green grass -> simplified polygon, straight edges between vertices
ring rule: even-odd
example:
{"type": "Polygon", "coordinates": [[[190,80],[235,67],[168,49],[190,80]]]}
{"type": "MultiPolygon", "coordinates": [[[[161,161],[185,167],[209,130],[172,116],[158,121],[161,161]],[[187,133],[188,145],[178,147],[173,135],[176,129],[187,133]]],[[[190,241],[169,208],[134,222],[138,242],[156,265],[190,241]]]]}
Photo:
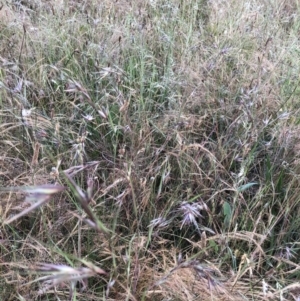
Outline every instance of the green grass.
{"type": "Polygon", "coordinates": [[[300,147],[299,132],[299,4],[295,1],[275,0],[271,3],[238,1],[166,1],[162,0],[148,1],[38,1],[7,2],[0,11],[0,188],[1,192],[0,217],[0,298],[4,300],[117,300],[299,300],[300,279],[299,272],[300,245],[299,156],[300,147]]]}

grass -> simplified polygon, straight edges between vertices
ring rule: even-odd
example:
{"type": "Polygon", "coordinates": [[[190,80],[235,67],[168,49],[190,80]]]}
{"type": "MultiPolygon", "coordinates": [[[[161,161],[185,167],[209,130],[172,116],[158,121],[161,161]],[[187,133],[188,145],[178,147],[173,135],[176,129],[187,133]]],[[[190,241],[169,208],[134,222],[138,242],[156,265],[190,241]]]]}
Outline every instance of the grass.
{"type": "Polygon", "coordinates": [[[0,184],[1,188],[0,221],[0,292],[1,300],[219,300],[300,300],[299,260],[300,256],[299,141],[299,6],[297,1],[276,0],[266,3],[259,1],[166,1],[162,0],[146,1],[38,1],[33,0],[17,3],[7,0],[0,11],[0,184]]]}

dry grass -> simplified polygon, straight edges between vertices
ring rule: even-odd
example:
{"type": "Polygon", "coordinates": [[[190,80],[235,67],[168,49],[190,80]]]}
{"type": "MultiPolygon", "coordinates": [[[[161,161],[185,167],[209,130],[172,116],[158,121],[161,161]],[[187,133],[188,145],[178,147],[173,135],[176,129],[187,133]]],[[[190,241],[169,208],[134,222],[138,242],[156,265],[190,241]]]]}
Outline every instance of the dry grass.
{"type": "Polygon", "coordinates": [[[216,300],[300,300],[299,253],[300,246],[299,191],[299,51],[299,6],[296,0],[254,1],[154,1],[28,1],[4,1],[0,13],[0,190],[1,195],[0,214],[0,298],[4,300],[216,300]]]}

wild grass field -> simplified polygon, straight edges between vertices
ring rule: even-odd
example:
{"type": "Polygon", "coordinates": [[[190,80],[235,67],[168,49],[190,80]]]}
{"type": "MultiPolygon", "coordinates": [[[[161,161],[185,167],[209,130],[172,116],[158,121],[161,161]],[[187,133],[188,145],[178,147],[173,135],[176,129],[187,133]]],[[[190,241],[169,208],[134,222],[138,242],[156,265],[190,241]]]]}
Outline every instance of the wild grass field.
{"type": "Polygon", "coordinates": [[[0,15],[0,300],[144,301],[275,300],[300,300],[300,67],[300,5],[297,0],[164,0],[14,1],[2,1],[0,15]]]}

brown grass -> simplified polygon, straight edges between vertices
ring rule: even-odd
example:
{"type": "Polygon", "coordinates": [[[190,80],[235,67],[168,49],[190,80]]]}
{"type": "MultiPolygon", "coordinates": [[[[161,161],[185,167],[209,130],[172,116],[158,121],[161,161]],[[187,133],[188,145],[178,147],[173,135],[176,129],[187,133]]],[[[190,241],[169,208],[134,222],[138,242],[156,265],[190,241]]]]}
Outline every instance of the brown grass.
{"type": "Polygon", "coordinates": [[[0,3],[0,240],[0,300],[299,300],[299,155],[299,43],[298,39],[299,7],[297,1],[276,0],[271,3],[238,1],[102,1],[31,1],[0,3]]]}

